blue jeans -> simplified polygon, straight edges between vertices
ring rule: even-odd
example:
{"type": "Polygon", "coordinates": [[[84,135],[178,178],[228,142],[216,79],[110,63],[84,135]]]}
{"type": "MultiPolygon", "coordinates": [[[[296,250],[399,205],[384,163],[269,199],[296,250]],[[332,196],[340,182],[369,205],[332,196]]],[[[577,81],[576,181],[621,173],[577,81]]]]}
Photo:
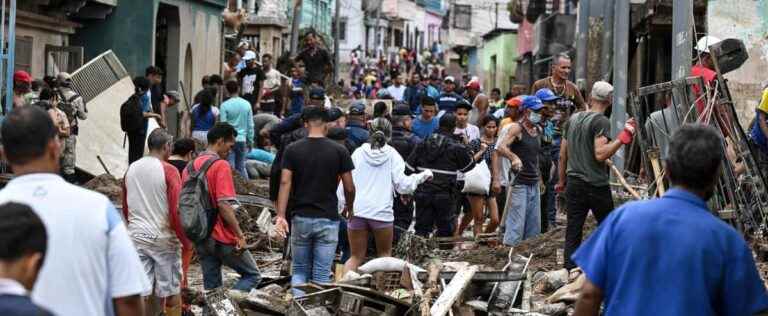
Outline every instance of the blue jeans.
{"type": "Polygon", "coordinates": [[[507,216],[505,225],[504,244],[512,247],[521,241],[535,236],[540,233],[541,227],[540,197],[538,184],[528,185],[519,184],[509,187],[508,191],[507,216]]]}
{"type": "Polygon", "coordinates": [[[247,147],[245,142],[235,142],[235,143],[230,152],[228,157],[228,161],[232,169],[236,171],[243,177],[247,180],[249,177],[245,166],[246,154],[246,147],[247,147]]]}
{"type": "MultiPolygon", "coordinates": [[[[293,216],[291,223],[292,274],[291,285],[300,285],[312,281],[322,283],[329,283],[331,274],[333,261],[335,257],[339,234],[339,229],[340,221],[323,218],[312,218],[297,216],[293,216]]],[[[295,297],[302,296],[304,292],[294,288],[292,292],[295,297]]]]}
{"type": "Polygon", "coordinates": [[[196,246],[196,250],[198,255],[203,275],[204,289],[209,290],[222,286],[222,281],[221,266],[225,265],[233,269],[241,276],[239,281],[233,287],[233,289],[248,292],[259,284],[261,280],[261,276],[258,270],[257,265],[250,251],[246,250],[241,252],[235,250],[234,246],[222,244],[210,238],[203,243],[196,246]]]}

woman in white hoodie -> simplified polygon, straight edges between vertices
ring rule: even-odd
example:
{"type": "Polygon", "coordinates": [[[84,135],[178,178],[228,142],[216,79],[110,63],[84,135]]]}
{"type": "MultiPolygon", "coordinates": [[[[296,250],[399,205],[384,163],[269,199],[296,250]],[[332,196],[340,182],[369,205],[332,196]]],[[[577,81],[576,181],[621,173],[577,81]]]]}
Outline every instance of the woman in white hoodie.
{"type": "Polygon", "coordinates": [[[365,260],[369,233],[373,231],[378,257],[386,257],[391,256],[394,222],[393,201],[395,192],[404,195],[412,194],[416,189],[418,185],[431,178],[432,174],[429,170],[416,174],[405,175],[405,164],[403,159],[395,149],[387,144],[391,136],[392,130],[391,123],[385,118],[377,118],[372,121],[370,129],[371,134],[368,141],[353,152],[352,157],[355,168],[352,173],[356,191],[354,209],[348,222],[348,232],[351,256],[345,264],[345,271],[353,271],[365,260]]]}

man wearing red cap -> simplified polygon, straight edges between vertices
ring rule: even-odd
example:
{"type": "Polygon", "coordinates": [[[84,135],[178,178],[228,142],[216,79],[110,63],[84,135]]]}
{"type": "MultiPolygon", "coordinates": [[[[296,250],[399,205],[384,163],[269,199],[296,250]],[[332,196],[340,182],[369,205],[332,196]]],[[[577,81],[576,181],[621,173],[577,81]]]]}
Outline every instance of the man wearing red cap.
{"type": "MultiPolygon", "coordinates": [[[[32,99],[34,98],[34,94],[31,89],[32,77],[26,71],[20,70],[14,73],[13,80],[13,107],[17,107],[32,104],[32,99]]],[[[3,110],[5,111],[5,107],[3,110]]]]}
{"type": "Polygon", "coordinates": [[[479,80],[476,78],[474,78],[465,86],[466,90],[467,98],[468,102],[472,105],[472,109],[469,114],[469,123],[474,125],[478,125],[478,121],[482,118],[489,114],[488,108],[489,106],[489,100],[488,96],[480,92],[481,88],[479,80]]]}

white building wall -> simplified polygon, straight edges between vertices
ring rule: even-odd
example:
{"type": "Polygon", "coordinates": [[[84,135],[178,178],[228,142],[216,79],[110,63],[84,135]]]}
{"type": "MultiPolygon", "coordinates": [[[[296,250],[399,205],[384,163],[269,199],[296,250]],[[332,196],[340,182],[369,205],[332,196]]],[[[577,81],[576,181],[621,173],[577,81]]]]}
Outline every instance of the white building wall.
{"type": "Polygon", "coordinates": [[[362,0],[340,0],[340,16],[343,21],[346,21],[345,39],[340,41],[340,63],[347,63],[351,62],[351,51],[360,46],[362,46],[364,50],[365,34],[365,25],[364,27],[365,15],[362,6],[362,0]]]}

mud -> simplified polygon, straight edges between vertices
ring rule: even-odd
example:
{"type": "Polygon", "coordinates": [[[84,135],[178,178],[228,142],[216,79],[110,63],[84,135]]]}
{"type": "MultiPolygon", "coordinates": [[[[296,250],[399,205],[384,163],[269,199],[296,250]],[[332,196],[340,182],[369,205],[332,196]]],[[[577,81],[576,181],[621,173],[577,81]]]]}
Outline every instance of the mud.
{"type": "Polygon", "coordinates": [[[122,205],[122,192],[121,179],[117,179],[113,176],[108,174],[103,174],[94,178],[83,185],[82,186],[87,189],[95,191],[101,193],[105,195],[117,206],[122,205]]]}

